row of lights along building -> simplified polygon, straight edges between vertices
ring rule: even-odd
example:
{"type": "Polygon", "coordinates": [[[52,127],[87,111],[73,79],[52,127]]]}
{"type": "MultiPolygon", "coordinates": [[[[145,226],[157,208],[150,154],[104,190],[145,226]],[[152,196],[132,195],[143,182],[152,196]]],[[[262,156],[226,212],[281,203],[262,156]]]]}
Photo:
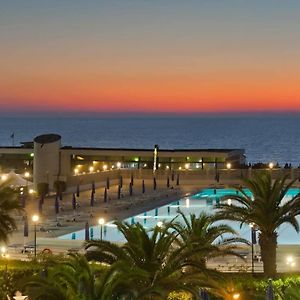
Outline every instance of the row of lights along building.
{"type": "Polygon", "coordinates": [[[35,138],[33,142],[22,143],[19,147],[0,147],[0,165],[3,170],[8,170],[15,169],[17,173],[30,172],[35,186],[39,183],[48,183],[50,187],[55,180],[65,181],[74,176],[100,172],[119,169],[148,169],[154,171],[164,171],[173,170],[180,171],[203,170],[216,168],[223,169],[237,168],[245,163],[245,154],[243,149],[161,149],[157,146],[152,149],[107,148],[96,148],[61,146],[61,136],[56,134],[45,134],[35,138]]]}

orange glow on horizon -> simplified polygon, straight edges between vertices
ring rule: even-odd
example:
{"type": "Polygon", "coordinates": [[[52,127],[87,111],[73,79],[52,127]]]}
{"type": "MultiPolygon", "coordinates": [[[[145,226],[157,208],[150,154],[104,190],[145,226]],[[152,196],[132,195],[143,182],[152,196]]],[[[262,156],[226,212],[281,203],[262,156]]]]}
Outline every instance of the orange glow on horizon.
{"type": "Polygon", "coordinates": [[[174,76],[173,78],[137,78],[133,80],[125,78],[99,79],[100,84],[96,81],[86,79],[70,81],[63,79],[56,81],[36,79],[34,86],[28,82],[22,80],[0,85],[1,89],[8,92],[1,94],[0,103],[3,109],[23,108],[29,110],[97,111],[124,112],[136,111],[155,112],[207,112],[238,111],[258,111],[265,110],[270,111],[293,110],[300,110],[300,89],[295,82],[281,78],[272,78],[267,82],[259,78],[255,81],[248,78],[224,78],[216,80],[210,80],[210,78],[183,78],[174,76]]]}

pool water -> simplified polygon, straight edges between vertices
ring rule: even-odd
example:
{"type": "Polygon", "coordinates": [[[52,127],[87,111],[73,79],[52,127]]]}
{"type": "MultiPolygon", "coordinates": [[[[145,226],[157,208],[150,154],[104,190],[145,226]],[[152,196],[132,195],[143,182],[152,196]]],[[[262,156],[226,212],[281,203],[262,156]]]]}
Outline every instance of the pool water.
{"type": "MultiPolygon", "coordinates": [[[[236,191],[232,189],[205,189],[200,192],[192,196],[186,197],[168,204],[131,217],[123,220],[131,224],[138,223],[142,224],[146,229],[150,229],[157,225],[158,222],[164,222],[169,221],[178,216],[176,220],[180,221],[181,219],[177,212],[179,208],[186,216],[192,213],[197,215],[202,211],[212,214],[215,206],[219,201],[219,199],[223,196],[236,193],[236,191]]],[[[289,224],[284,224],[278,230],[279,235],[278,244],[300,244],[300,236],[289,224]]],[[[103,239],[115,242],[123,242],[124,240],[122,235],[118,230],[113,222],[109,222],[102,228],[103,232],[103,239]]],[[[250,227],[246,223],[241,229],[239,223],[228,221],[222,221],[222,223],[228,224],[238,232],[241,237],[249,240],[251,235],[250,227]]],[[[85,229],[61,236],[58,238],[68,240],[84,240],[85,236],[85,229]]],[[[90,239],[100,239],[100,225],[90,226],[90,239]]],[[[287,194],[285,199],[287,200],[300,193],[300,189],[290,189],[287,194]]],[[[248,195],[251,195],[249,191],[245,190],[248,195]]],[[[298,217],[298,221],[300,222],[300,217],[298,217]]]]}

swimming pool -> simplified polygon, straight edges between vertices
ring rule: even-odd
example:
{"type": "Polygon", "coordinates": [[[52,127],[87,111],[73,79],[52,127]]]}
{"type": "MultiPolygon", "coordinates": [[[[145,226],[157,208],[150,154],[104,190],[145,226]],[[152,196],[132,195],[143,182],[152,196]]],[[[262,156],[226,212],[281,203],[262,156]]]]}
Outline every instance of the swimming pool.
{"type": "MultiPolygon", "coordinates": [[[[158,222],[162,222],[169,221],[178,215],[177,212],[179,208],[186,216],[192,213],[198,215],[200,212],[205,211],[212,214],[214,207],[222,196],[236,193],[236,191],[232,189],[205,189],[196,194],[148,211],[123,220],[131,224],[138,223],[142,224],[145,228],[150,229],[158,224],[158,222]]],[[[279,244],[300,244],[300,234],[297,234],[293,228],[286,223],[279,228],[279,238],[278,240],[279,244]]],[[[124,241],[123,236],[112,222],[108,222],[103,228],[103,239],[115,242],[120,242],[124,241]]],[[[248,239],[250,238],[250,229],[247,224],[243,225],[241,229],[239,223],[227,221],[222,221],[222,222],[230,225],[238,232],[241,237],[248,239]]],[[[85,236],[85,229],[61,236],[58,239],[71,240],[84,240],[85,236]]],[[[90,226],[90,239],[100,239],[100,225],[90,226]]],[[[300,189],[293,188],[289,190],[286,198],[287,200],[300,193],[300,189]]],[[[249,191],[245,190],[246,193],[250,195],[249,191]]],[[[178,217],[178,221],[180,221],[180,217],[178,217]]],[[[297,218],[300,222],[300,217],[297,218]]]]}

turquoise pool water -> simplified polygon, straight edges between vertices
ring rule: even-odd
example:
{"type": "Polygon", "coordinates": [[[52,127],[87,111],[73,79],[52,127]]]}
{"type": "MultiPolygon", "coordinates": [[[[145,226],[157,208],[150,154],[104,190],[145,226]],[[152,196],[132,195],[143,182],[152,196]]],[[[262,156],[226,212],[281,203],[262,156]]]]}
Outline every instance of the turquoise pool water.
{"type": "MultiPolygon", "coordinates": [[[[236,190],[224,189],[205,189],[196,194],[148,211],[123,220],[131,224],[138,223],[142,224],[144,227],[149,229],[157,225],[157,223],[171,220],[178,215],[177,212],[179,209],[187,215],[191,213],[199,214],[201,211],[205,211],[209,213],[213,213],[214,207],[222,196],[236,193],[236,190]]],[[[300,244],[300,234],[297,234],[293,228],[287,224],[285,224],[279,228],[279,244],[300,244]]],[[[112,222],[108,222],[103,228],[103,239],[115,242],[120,242],[124,241],[123,237],[112,222]]],[[[238,232],[241,237],[248,239],[250,238],[250,229],[248,225],[244,225],[241,229],[238,223],[227,221],[222,221],[222,223],[226,223],[233,227],[238,232]]],[[[84,240],[85,236],[85,229],[58,237],[61,239],[74,240],[84,240]]],[[[100,239],[100,225],[90,226],[90,238],[95,239],[100,239]]],[[[300,193],[300,189],[290,189],[286,197],[287,200],[300,193]]],[[[250,195],[249,191],[245,192],[250,195]]],[[[177,218],[180,222],[180,217],[177,218]]]]}

